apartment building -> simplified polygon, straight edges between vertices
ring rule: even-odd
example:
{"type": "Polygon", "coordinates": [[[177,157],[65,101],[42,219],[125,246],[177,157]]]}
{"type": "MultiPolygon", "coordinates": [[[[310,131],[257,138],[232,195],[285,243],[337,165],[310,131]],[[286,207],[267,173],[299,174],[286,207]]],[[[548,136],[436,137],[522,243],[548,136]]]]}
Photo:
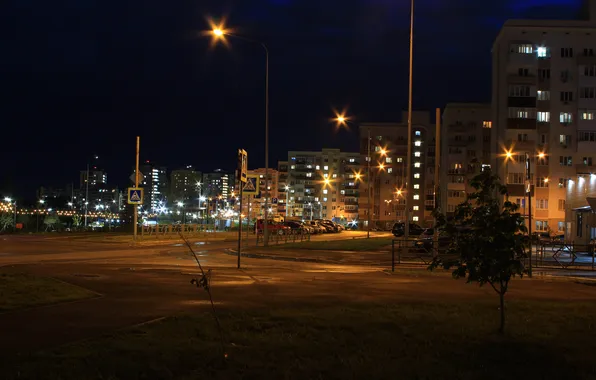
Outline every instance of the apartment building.
{"type": "Polygon", "coordinates": [[[565,241],[581,245],[586,245],[591,241],[596,239],[596,172],[595,174],[585,175],[582,174],[568,181],[566,189],[566,220],[565,241]]]}
{"type": "MultiPolygon", "coordinates": [[[[399,123],[363,123],[360,127],[360,154],[362,165],[359,187],[360,194],[359,209],[359,217],[362,229],[367,227],[369,208],[370,212],[371,226],[382,228],[389,228],[393,222],[405,220],[406,172],[408,133],[408,122],[399,123]],[[370,149],[370,204],[368,189],[368,153],[370,149]]],[[[434,205],[435,135],[436,126],[430,121],[430,112],[413,112],[412,117],[411,178],[410,221],[425,226],[432,226],[434,205]]],[[[407,121],[407,113],[403,112],[401,120],[407,121]]]]}
{"type": "Polygon", "coordinates": [[[468,181],[480,172],[482,168],[491,163],[491,146],[490,142],[492,129],[491,104],[461,103],[448,103],[442,115],[441,140],[441,151],[440,190],[441,211],[448,216],[452,216],[457,205],[465,201],[467,194],[473,191],[468,181]]]}
{"type": "Polygon", "coordinates": [[[277,207],[278,213],[284,216],[290,216],[288,205],[289,201],[289,196],[288,167],[288,161],[279,161],[277,168],[278,174],[277,191],[279,198],[277,207]]]}
{"type": "Polygon", "coordinates": [[[190,203],[194,202],[198,199],[202,184],[202,173],[194,169],[191,165],[188,165],[182,169],[173,170],[170,175],[170,188],[169,199],[173,202],[186,202],[191,201],[190,203]]]}
{"type": "Polygon", "coordinates": [[[524,199],[529,184],[532,200],[533,231],[565,231],[565,213],[566,187],[570,179],[580,174],[595,172],[596,142],[596,0],[590,0],[590,20],[510,20],[505,23],[494,43],[493,50],[492,148],[493,160],[501,177],[506,180],[510,196],[520,203],[523,212],[528,215],[529,205],[524,199]],[[531,179],[526,183],[526,154],[531,179]]]}
{"type": "Polygon", "coordinates": [[[269,215],[272,217],[278,216],[279,212],[278,208],[280,199],[278,188],[279,188],[279,173],[276,169],[268,168],[268,192],[266,188],[265,167],[252,170],[248,170],[247,174],[252,175],[259,175],[259,194],[255,196],[252,196],[248,199],[250,211],[243,205],[243,212],[249,212],[252,218],[256,217],[260,218],[264,217],[265,203],[266,197],[268,201],[269,215]]]}
{"type": "Polygon", "coordinates": [[[287,183],[289,188],[289,217],[306,219],[317,218],[332,219],[336,221],[346,223],[353,222],[358,216],[359,191],[356,178],[360,164],[360,154],[355,152],[343,152],[338,149],[324,149],[320,152],[308,151],[290,151],[288,155],[287,183]]]}

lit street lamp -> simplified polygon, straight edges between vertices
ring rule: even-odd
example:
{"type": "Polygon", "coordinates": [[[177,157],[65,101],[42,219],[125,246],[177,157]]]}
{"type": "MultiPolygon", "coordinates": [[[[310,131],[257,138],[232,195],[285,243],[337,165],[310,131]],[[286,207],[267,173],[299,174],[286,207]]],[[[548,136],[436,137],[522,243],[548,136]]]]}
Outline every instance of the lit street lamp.
{"type": "MultiPolygon", "coordinates": [[[[266,45],[262,42],[242,36],[231,33],[225,29],[224,25],[217,25],[211,22],[212,31],[211,32],[213,36],[216,40],[225,40],[226,36],[259,45],[263,48],[265,55],[265,191],[264,218],[266,224],[268,220],[269,184],[269,114],[269,51],[266,45]]],[[[268,246],[268,238],[269,232],[267,228],[264,228],[264,233],[263,238],[264,246],[268,246]]]]}

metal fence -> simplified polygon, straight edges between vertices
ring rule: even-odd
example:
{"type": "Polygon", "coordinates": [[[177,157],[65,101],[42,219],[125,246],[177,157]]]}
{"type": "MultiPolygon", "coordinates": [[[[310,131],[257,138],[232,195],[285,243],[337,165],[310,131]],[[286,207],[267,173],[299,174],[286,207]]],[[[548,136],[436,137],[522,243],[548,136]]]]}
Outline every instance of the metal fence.
{"type": "MultiPolygon", "coordinates": [[[[532,247],[532,257],[525,260],[526,267],[536,268],[556,268],[574,270],[595,270],[595,245],[584,245],[569,243],[547,243],[541,242],[532,247]]],[[[447,244],[443,241],[434,241],[426,240],[422,241],[413,239],[408,240],[402,239],[392,239],[391,260],[392,270],[394,270],[396,265],[406,264],[411,265],[430,265],[435,257],[439,257],[445,259],[455,259],[456,255],[447,255],[447,244]]]]}
{"type": "Polygon", "coordinates": [[[142,226],[140,234],[142,238],[178,238],[180,232],[187,236],[215,236],[216,230],[214,229],[214,225],[198,224],[175,224],[173,225],[152,225],[142,226]]]}
{"type": "MultiPolygon", "coordinates": [[[[278,234],[274,233],[270,233],[268,237],[268,244],[281,244],[298,242],[309,241],[311,240],[311,234],[306,232],[302,232],[290,233],[278,234]]],[[[262,232],[261,232],[256,235],[256,246],[262,245],[264,241],[264,236],[262,232]]]]}

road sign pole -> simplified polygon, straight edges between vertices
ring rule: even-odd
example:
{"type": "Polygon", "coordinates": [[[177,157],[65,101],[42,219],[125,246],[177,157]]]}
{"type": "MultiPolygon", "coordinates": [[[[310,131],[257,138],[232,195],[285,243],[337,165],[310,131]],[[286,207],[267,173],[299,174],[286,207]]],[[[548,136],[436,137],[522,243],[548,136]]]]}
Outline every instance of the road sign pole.
{"type": "Polygon", "coordinates": [[[242,214],[243,192],[243,187],[244,183],[241,181],[239,181],[240,200],[239,215],[239,219],[238,240],[237,265],[237,268],[240,269],[241,253],[242,231],[242,214]]]}
{"type": "MultiPolygon", "coordinates": [[[[139,188],[139,163],[140,141],[140,136],[136,136],[136,155],[135,178],[135,188],[139,188]]],[[[138,205],[134,204],[133,227],[133,240],[135,241],[137,240],[138,220],[138,205]]]]}

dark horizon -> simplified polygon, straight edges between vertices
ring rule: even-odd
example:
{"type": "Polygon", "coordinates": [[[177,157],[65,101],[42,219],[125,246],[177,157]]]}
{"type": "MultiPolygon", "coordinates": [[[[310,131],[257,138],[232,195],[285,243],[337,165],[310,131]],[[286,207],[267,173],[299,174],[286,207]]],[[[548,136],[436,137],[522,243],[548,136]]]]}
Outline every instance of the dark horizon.
{"type": "MultiPolygon", "coordinates": [[[[227,16],[227,26],[267,43],[271,56],[270,168],[287,157],[288,150],[358,149],[357,131],[334,131],[332,110],[346,107],[356,121],[399,121],[407,103],[409,2],[394,4],[379,0],[339,2],[277,0],[246,2],[239,1],[171,4],[166,9],[159,2],[145,2],[141,10],[126,1],[116,9],[108,4],[75,3],[64,6],[33,0],[26,5],[12,0],[3,14],[12,16],[3,23],[13,40],[1,42],[5,58],[1,66],[4,105],[2,113],[3,140],[0,194],[32,199],[39,186],[60,187],[75,182],[92,154],[98,154],[107,172],[109,185],[125,186],[134,163],[135,135],[141,135],[141,161],[148,159],[174,170],[191,164],[199,171],[234,170],[237,148],[248,150],[250,168],[263,167],[264,106],[264,57],[260,47],[231,40],[229,47],[210,48],[210,39],[198,36],[200,31],[208,28],[207,17],[227,16]]],[[[467,0],[454,1],[418,0],[416,7],[413,109],[430,111],[451,102],[490,102],[490,49],[501,24],[508,18],[575,18],[582,0],[511,1],[495,4],[481,4],[467,0]]]]}

